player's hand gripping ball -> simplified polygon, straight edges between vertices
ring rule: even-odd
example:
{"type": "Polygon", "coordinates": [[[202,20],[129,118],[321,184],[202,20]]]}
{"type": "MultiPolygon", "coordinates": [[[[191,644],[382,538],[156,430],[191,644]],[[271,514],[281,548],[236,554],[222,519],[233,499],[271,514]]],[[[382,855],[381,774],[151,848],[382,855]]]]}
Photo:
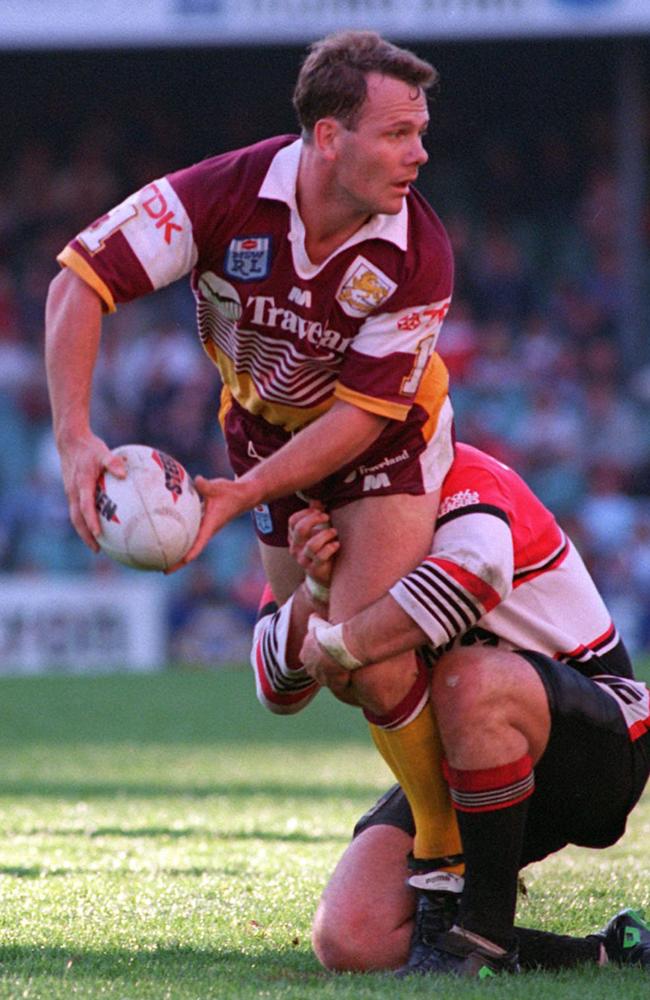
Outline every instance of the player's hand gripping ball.
{"type": "Polygon", "coordinates": [[[199,529],[202,513],[201,500],[188,473],[178,461],[162,452],[144,445],[126,445],[114,449],[113,454],[124,456],[127,467],[127,478],[119,479],[107,471],[100,476],[96,488],[96,505],[102,529],[97,542],[105,553],[119,562],[136,569],[164,571],[179,562],[192,545],[199,529]]]}

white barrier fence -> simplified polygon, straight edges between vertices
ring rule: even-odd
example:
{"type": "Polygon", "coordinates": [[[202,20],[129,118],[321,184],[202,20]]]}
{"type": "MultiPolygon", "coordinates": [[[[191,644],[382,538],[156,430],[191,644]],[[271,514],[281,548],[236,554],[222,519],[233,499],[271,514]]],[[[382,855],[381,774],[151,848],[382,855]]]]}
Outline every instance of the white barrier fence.
{"type": "Polygon", "coordinates": [[[570,37],[642,34],[650,33],[650,0],[137,0],[103,0],[102,4],[83,0],[0,0],[0,48],[25,47],[191,45],[302,43],[341,28],[373,28],[395,38],[425,41],[480,38],[570,37]]]}
{"type": "Polygon", "coordinates": [[[159,581],[152,577],[126,581],[65,577],[41,578],[0,576],[0,674],[32,674],[50,671],[93,672],[123,669],[138,671],[154,670],[164,666],[166,658],[166,631],[164,595],[159,581]]]}

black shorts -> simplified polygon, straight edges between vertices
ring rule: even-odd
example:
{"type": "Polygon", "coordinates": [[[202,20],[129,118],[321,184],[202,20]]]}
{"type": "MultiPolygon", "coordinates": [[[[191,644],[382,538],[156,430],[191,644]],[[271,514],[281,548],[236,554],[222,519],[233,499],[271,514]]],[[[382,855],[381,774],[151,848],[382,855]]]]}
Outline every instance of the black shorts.
{"type": "MultiPolygon", "coordinates": [[[[547,748],[535,767],[535,789],[529,801],[521,868],[570,844],[594,848],[608,847],[624,834],[628,815],[642,794],[650,771],[650,730],[632,739],[626,720],[617,703],[601,684],[539,653],[523,652],[525,658],[537,672],[545,686],[551,713],[551,732],[547,748]]],[[[395,785],[355,824],[354,837],[372,825],[395,825],[413,837],[415,831],[411,811],[400,787],[395,785]]]]}

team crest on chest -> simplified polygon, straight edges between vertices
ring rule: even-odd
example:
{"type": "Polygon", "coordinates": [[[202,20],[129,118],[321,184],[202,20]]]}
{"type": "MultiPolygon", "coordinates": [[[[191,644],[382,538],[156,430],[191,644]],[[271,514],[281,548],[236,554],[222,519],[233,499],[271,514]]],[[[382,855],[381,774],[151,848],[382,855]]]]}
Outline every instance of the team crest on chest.
{"type": "Polygon", "coordinates": [[[369,262],[363,257],[359,255],[345,273],[336,297],[346,314],[356,317],[365,317],[381,305],[396,289],[397,285],[377,267],[369,262]]]}
{"type": "Polygon", "coordinates": [[[230,277],[240,281],[250,281],[263,280],[268,276],[271,260],[271,236],[240,236],[231,240],[226,255],[224,266],[225,273],[230,277]]]}

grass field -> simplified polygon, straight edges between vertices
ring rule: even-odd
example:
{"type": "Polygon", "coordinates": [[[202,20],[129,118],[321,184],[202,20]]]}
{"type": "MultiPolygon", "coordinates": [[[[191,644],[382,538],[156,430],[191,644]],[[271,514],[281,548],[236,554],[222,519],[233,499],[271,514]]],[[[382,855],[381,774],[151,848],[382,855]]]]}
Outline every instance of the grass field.
{"type": "MultiPolygon", "coordinates": [[[[344,998],[435,997],[463,1000],[484,995],[530,1000],[569,998],[648,1000],[650,981],[641,971],[609,969],[562,975],[537,974],[479,984],[423,980],[398,983],[382,975],[327,975],[310,951],[309,928],[316,900],[347,840],[354,821],[388,783],[388,774],[371,747],[360,715],[323,694],[300,717],[277,719],[257,706],[248,670],[229,670],[213,674],[176,672],[149,676],[51,677],[0,680],[0,789],[4,817],[0,837],[0,998],[75,998],[157,999],[344,998]]],[[[623,842],[605,853],[570,850],[528,871],[528,896],[519,904],[521,921],[559,931],[581,933],[597,928],[623,904],[650,905],[650,868],[646,851],[650,829],[650,794],[635,811],[623,842]]]]}

